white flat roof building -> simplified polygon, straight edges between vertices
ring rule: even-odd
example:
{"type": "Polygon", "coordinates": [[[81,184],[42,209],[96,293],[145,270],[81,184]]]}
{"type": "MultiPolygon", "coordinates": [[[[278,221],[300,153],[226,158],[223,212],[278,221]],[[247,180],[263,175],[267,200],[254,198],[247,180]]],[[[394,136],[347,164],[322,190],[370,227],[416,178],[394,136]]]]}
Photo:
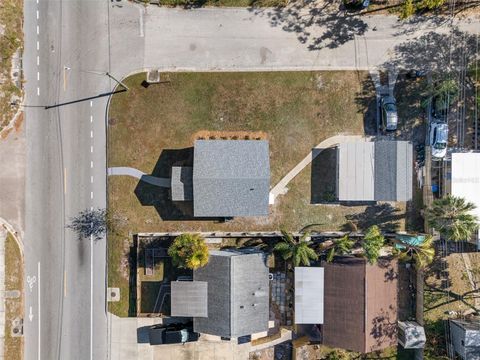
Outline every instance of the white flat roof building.
{"type": "Polygon", "coordinates": [[[295,324],[323,324],[324,316],[324,268],[320,267],[295,267],[294,271],[295,279],[295,324]]]}
{"type": "MultiPolygon", "coordinates": [[[[480,220],[480,152],[465,152],[463,153],[452,153],[451,160],[451,195],[458,197],[461,197],[474,204],[476,208],[473,212],[480,220]]],[[[480,242],[477,234],[477,245],[480,249],[480,242]]]]}

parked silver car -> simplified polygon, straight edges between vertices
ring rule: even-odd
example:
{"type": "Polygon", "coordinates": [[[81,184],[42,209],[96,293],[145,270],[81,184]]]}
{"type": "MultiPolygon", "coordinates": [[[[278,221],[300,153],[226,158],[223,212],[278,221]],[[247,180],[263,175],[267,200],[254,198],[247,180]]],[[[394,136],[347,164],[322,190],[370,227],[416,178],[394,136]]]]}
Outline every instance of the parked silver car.
{"type": "Polygon", "coordinates": [[[397,130],[398,120],[396,101],[394,97],[390,96],[386,96],[381,98],[381,111],[382,129],[385,131],[393,131],[397,130]]]}
{"type": "Polygon", "coordinates": [[[430,128],[430,142],[432,154],[432,160],[440,160],[444,158],[447,152],[448,134],[448,125],[443,122],[432,122],[430,128]]]}

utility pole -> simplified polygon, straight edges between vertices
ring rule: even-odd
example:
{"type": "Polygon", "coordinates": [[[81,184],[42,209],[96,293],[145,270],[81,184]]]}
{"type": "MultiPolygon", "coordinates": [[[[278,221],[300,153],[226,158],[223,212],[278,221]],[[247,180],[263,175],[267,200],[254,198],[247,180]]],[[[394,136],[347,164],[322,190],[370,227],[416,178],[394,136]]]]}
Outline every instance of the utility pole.
{"type": "Polygon", "coordinates": [[[115,78],[108,72],[106,72],[106,75],[110,78],[114,80],[115,82],[123,87],[127,90],[129,90],[129,88],[123,83],[115,78]]]}

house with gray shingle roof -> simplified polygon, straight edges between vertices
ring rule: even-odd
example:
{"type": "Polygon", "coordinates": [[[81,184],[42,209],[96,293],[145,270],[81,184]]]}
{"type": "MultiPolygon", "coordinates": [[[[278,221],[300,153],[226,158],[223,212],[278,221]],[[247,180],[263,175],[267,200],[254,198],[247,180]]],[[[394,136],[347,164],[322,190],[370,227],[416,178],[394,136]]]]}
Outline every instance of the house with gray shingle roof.
{"type": "Polygon", "coordinates": [[[269,149],[268,141],[262,140],[196,140],[194,146],[194,153],[193,170],[184,168],[172,168],[172,179],[171,189],[173,201],[193,201],[193,216],[198,217],[227,217],[268,215],[270,179],[269,149]]]}
{"type": "Polygon", "coordinates": [[[225,337],[234,338],[268,331],[269,311],[269,284],[268,271],[263,253],[255,251],[250,251],[228,250],[230,251],[211,251],[209,262],[205,267],[194,270],[194,280],[189,284],[174,284],[179,286],[172,286],[172,315],[180,314],[193,316],[194,330],[196,332],[225,337]],[[184,304],[192,301],[186,299],[189,294],[203,294],[203,299],[197,300],[200,305],[190,306],[184,304]],[[173,299],[183,299],[181,304],[173,304],[173,299]],[[206,308],[206,315],[202,312],[206,308]],[[196,283],[202,284],[197,287],[196,283]]]}
{"type": "Polygon", "coordinates": [[[379,140],[381,141],[358,141],[342,143],[338,146],[337,179],[337,198],[341,201],[408,201],[412,199],[413,169],[413,148],[411,143],[407,141],[379,140]]]}

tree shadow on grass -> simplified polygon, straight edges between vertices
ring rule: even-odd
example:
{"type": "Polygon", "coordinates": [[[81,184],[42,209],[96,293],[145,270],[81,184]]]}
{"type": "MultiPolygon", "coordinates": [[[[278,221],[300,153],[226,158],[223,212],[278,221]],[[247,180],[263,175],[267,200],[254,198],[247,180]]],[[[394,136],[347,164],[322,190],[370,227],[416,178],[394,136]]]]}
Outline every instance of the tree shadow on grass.
{"type": "Polygon", "coordinates": [[[400,226],[399,221],[405,217],[405,214],[400,211],[400,209],[394,207],[388,203],[381,204],[376,204],[368,206],[363,213],[349,215],[345,216],[348,223],[344,225],[344,228],[349,228],[351,223],[356,224],[359,229],[364,230],[373,225],[377,225],[382,231],[389,232],[394,232],[398,231],[400,226]]]}
{"type": "Polygon", "coordinates": [[[262,8],[250,7],[249,10],[257,16],[267,17],[272,27],[278,27],[287,32],[296,34],[297,38],[301,43],[306,44],[309,50],[313,51],[325,48],[336,48],[354,39],[355,36],[362,35],[368,30],[368,24],[363,21],[357,14],[350,14],[339,10],[337,4],[332,0],[328,0],[322,7],[318,7],[317,3],[310,1],[296,1],[289,4],[285,7],[269,8],[262,8]]]}

